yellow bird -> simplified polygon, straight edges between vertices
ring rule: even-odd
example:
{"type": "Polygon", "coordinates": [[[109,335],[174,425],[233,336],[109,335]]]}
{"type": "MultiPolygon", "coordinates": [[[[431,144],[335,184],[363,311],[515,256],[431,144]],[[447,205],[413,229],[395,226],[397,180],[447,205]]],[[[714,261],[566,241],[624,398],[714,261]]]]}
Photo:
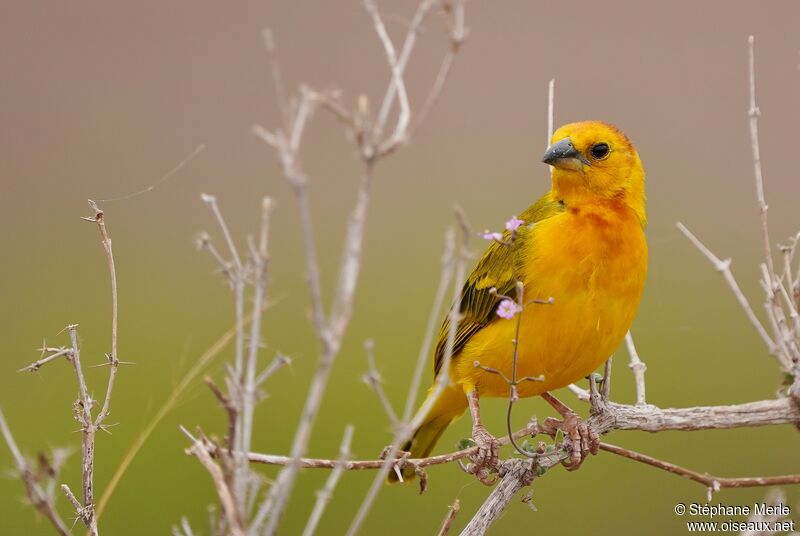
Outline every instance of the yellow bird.
{"type": "MultiPolygon", "coordinates": [[[[605,122],[590,121],[567,124],[556,131],[542,161],[552,167],[552,189],[511,222],[502,237],[496,236],[464,284],[460,305],[461,319],[457,327],[449,370],[449,382],[427,411],[423,423],[403,449],[414,459],[428,456],[447,426],[469,407],[473,422],[472,435],[491,465],[496,459],[496,441],[480,422],[479,397],[509,397],[511,387],[504,378],[481,367],[489,367],[511,378],[515,333],[519,321],[517,378],[541,376],[543,381],[525,381],[518,385],[519,397],[548,396],[548,392],[582,379],[607,360],[621,342],[634,318],[646,280],[647,260],[644,172],[638,153],[623,132],[605,122]],[[523,283],[524,304],[520,312],[515,302],[518,283],[523,283]],[[552,298],[549,306],[530,302],[552,298]]],[[[443,321],[434,355],[434,378],[441,373],[450,329],[449,319],[443,321]]],[[[406,468],[403,477],[413,477],[413,468],[406,468]]],[[[435,383],[428,396],[436,396],[435,383]]]]}

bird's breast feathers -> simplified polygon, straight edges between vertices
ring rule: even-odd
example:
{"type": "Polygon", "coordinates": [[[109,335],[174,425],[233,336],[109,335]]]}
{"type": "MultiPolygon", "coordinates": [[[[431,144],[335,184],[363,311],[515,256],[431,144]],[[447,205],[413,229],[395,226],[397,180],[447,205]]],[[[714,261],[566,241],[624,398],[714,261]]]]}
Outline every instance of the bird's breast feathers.
{"type": "MultiPolygon", "coordinates": [[[[520,386],[523,397],[562,387],[590,373],[611,355],[632,323],[643,290],[647,269],[647,249],[642,226],[635,213],[623,205],[607,204],[566,210],[534,224],[524,249],[521,276],[524,284],[526,304],[520,322],[518,376],[545,376],[545,382],[527,382],[520,386]],[[531,300],[553,298],[551,305],[532,304],[531,300]]],[[[465,370],[478,360],[482,365],[498,369],[510,376],[516,320],[498,318],[470,340],[457,364],[461,370],[454,376],[463,378],[465,389],[472,384],[487,396],[507,396],[508,388],[498,375],[488,374],[480,369],[465,370]]]]}

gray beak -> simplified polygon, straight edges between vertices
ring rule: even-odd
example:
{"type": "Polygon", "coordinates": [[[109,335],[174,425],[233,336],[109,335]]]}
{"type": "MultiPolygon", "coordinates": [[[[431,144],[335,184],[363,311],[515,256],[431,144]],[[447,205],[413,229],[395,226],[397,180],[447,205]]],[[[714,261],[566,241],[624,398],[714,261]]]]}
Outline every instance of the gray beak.
{"type": "Polygon", "coordinates": [[[567,137],[555,143],[548,148],[544,154],[542,160],[545,163],[554,167],[563,169],[582,170],[584,165],[591,165],[585,156],[575,149],[569,137],[567,137]]]}

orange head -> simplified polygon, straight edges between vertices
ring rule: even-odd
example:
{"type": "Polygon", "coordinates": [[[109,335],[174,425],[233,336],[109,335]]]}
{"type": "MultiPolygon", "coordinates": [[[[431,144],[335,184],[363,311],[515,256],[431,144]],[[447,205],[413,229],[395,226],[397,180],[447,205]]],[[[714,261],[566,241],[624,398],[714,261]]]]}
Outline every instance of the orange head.
{"type": "Polygon", "coordinates": [[[646,221],[643,166],[637,152],[626,136],[614,126],[600,121],[586,121],[564,125],[554,133],[551,145],[544,154],[543,161],[553,167],[552,179],[554,196],[568,203],[605,199],[622,201],[634,210],[644,226],[646,221]]]}

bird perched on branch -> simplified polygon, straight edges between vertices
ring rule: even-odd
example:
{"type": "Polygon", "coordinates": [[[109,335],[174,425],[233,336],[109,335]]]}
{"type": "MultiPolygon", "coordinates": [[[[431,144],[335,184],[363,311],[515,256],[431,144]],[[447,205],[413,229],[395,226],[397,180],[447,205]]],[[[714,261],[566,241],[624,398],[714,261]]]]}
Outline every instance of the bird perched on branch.
{"type": "MultiPolygon", "coordinates": [[[[473,423],[472,436],[479,448],[472,471],[479,473],[497,464],[498,443],[480,421],[479,398],[511,396],[510,378],[528,378],[515,386],[519,397],[542,396],[562,412],[564,429],[573,437],[573,467],[578,466],[597,438],[586,438],[587,428],[549,393],[587,376],[610,357],[629,329],[639,304],[647,273],[646,217],[643,167],[637,152],[623,132],[604,122],[588,121],[565,125],[556,131],[542,161],[552,167],[552,189],[519,216],[510,221],[505,232],[486,235],[492,241],[463,286],[455,335],[446,372],[450,323],[449,314],[441,327],[434,355],[434,376],[449,374],[443,389],[431,388],[424,408],[429,407],[418,430],[404,448],[414,459],[428,456],[447,426],[469,408],[473,423]],[[517,371],[513,370],[515,349],[517,353],[517,371]]],[[[413,478],[414,468],[403,469],[404,477],[413,478]]],[[[390,474],[390,482],[398,479],[397,474],[390,474]]]]}

